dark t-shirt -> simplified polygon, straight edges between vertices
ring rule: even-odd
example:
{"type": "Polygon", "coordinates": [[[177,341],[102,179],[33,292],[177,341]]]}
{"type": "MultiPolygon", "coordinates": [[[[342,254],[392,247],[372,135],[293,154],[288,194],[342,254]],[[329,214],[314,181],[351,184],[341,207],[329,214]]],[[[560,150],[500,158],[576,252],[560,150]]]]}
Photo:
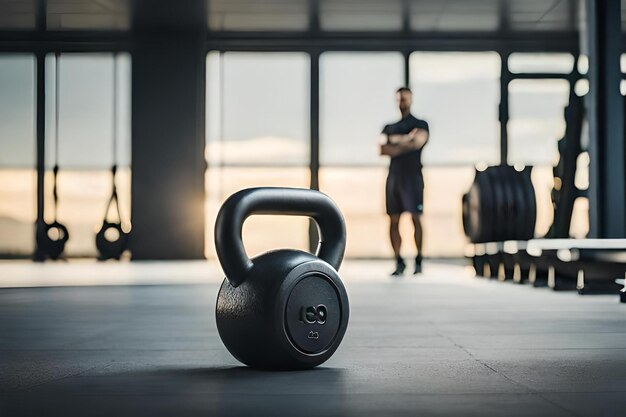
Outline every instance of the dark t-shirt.
{"type": "MultiPolygon", "coordinates": [[[[405,175],[416,174],[421,175],[421,156],[422,148],[407,152],[391,158],[389,170],[390,174],[396,174],[405,175]]],[[[381,133],[388,135],[402,135],[410,133],[415,128],[422,129],[429,133],[429,128],[428,123],[409,114],[396,123],[386,125],[381,133]]]]}

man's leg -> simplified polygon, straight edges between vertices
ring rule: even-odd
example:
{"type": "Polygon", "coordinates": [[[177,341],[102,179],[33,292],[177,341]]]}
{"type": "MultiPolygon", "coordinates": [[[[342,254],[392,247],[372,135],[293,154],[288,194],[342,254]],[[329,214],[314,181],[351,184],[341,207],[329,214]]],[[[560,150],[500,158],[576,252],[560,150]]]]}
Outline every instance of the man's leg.
{"type": "Polygon", "coordinates": [[[412,216],[414,227],[414,237],[417,250],[417,256],[421,258],[422,252],[422,246],[423,236],[421,220],[421,213],[413,213],[412,216]]]}
{"type": "Polygon", "coordinates": [[[396,268],[392,275],[401,275],[404,273],[405,265],[400,255],[401,243],[401,237],[399,229],[400,214],[389,214],[390,222],[390,239],[396,261],[396,268]]]}
{"type": "Polygon", "coordinates": [[[421,220],[421,213],[413,213],[412,216],[414,227],[414,238],[417,250],[415,269],[414,273],[416,274],[421,273],[422,249],[423,234],[421,220]]]}
{"type": "Polygon", "coordinates": [[[396,259],[400,257],[401,241],[401,237],[399,229],[399,224],[400,214],[393,214],[389,215],[390,221],[390,236],[391,244],[393,249],[394,255],[396,259]]]}

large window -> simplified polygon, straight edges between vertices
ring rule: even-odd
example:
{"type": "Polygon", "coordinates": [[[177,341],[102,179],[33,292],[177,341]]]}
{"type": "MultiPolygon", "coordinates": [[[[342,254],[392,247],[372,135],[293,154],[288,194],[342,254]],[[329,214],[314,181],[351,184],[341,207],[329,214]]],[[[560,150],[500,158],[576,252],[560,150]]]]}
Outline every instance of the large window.
{"type": "Polygon", "coordinates": [[[430,129],[430,140],[423,152],[425,188],[424,200],[425,204],[423,220],[425,236],[425,254],[439,256],[462,256],[466,240],[463,233],[461,219],[461,197],[469,188],[474,176],[474,165],[478,163],[494,164],[499,162],[499,149],[500,139],[498,115],[498,107],[500,99],[500,57],[494,52],[457,53],[439,52],[414,52],[410,58],[411,87],[414,93],[413,111],[417,116],[428,121],[430,129]]]}
{"type": "MultiPolygon", "coordinates": [[[[308,187],[310,179],[310,93],[309,56],[303,53],[287,52],[276,53],[210,52],[207,61],[207,254],[213,256],[213,225],[220,205],[233,192],[249,186],[281,186],[308,187]]],[[[322,52],[319,64],[320,189],[336,201],[345,216],[348,232],[347,257],[378,257],[391,255],[384,198],[388,159],[377,154],[383,126],[399,119],[395,91],[405,84],[405,60],[400,52],[351,52],[322,52]]],[[[500,164],[500,125],[499,118],[501,60],[496,52],[415,52],[410,56],[409,74],[414,97],[413,114],[429,122],[431,138],[423,154],[425,185],[425,209],[423,219],[425,234],[425,254],[429,256],[461,256],[466,244],[461,222],[461,196],[469,188],[477,164],[500,164]]],[[[567,100],[568,83],[563,91],[559,80],[515,80],[510,85],[509,163],[536,164],[533,176],[539,200],[539,234],[546,232],[551,220],[550,192],[551,167],[555,160],[556,141],[563,126],[563,96],[567,100]]],[[[292,247],[307,249],[309,224],[306,219],[256,216],[246,222],[243,238],[251,255],[271,248],[292,247]]],[[[515,71],[541,70],[556,65],[556,73],[571,69],[573,62],[571,55],[519,55],[512,60],[515,71]]],[[[408,217],[401,221],[405,256],[414,255],[411,223],[408,217]]]]}
{"type": "Polygon", "coordinates": [[[509,144],[508,162],[512,164],[535,165],[555,165],[558,161],[558,153],[557,142],[565,134],[565,127],[564,110],[568,103],[569,91],[569,81],[557,79],[543,79],[541,80],[514,80],[509,85],[509,107],[510,117],[508,126],[509,144]]]}
{"type": "Polygon", "coordinates": [[[36,182],[34,167],[36,160],[35,119],[35,56],[28,54],[1,54],[0,60],[0,255],[25,256],[32,254],[34,247],[34,227],[36,215],[36,182]]]}
{"type": "MultiPolygon", "coordinates": [[[[387,168],[383,166],[371,166],[369,167],[323,167],[320,173],[320,188],[332,197],[340,207],[346,219],[348,236],[346,256],[354,257],[384,257],[393,255],[388,238],[388,220],[385,214],[385,204],[384,193],[387,168]]],[[[468,166],[449,167],[437,166],[428,166],[424,168],[425,188],[425,210],[423,218],[424,236],[424,253],[428,256],[457,257],[463,255],[466,242],[461,223],[461,203],[460,196],[470,188],[475,168],[468,166]]],[[[403,256],[410,257],[415,256],[412,225],[409,217],[401,218],[400,229],[403,240],[403,256]]]]}
{"type": "Polygon", "coordinates": [[[432,139],[424,151],[424,162],[428,164],[473,164],[481,162],[492,164],[499,163],[499,132],[498,109],[500,98],[500,56],[494,52],[463,53],[427,52],[415,52],[410,56],[411,86],[414,92],[414,113],[429,122],[432,139]]]}
{"type": "Polygon", "coordinates": [[[568,74],[574,69],[574,57],[568,53],[512,53],[508,59],[508,64],[509,70],[513,73],[555,73],[568,74]]]}
{"type": "Polygon", "coordinates": [[[378,156],[377,142],[381,131],[385,124],[397,119],[399,114],[395,104],[395,91],[404,84],[403,74],[404,62],[401,53],[383,53],[329,52],[321,55],[320,60],[320,158],[322,165],[348,165],[381,164],[385,161],[378,156]]]}
{"type": "MultiPolygon", "coordinates": [[[[375,53],[333,52],[322,54],[320,61],[320,153],[321,157],[320,188],[338,202],[346,218],[348,230],[347,256],[378,257],[391,255],[384,195],[388,160],[379,156],[377,147],[381,130],[385,124],[396,121],[400,117],[394,93],[404,83],[404,60],[400,53],[386,52],[375,53]]],[[[423,221],[425,232],[424,252],[430,256],[458,256],[463,254],[465,240],[462,229],[460,207],[461,196],[469,187],[473,177],[474,163],[482,161],[496,163],[499,156],[499,128],[498,119],[500,60],[496,53],[429,53],[415,52],[410,57],[411,86],[414,91],[413,114],[430,122],[431,140],[424,151],[425,205],[423,221]]],[[[415,256],[411,223],[408,217],[401,220],[401,232],[406,243],[403,250],[405,256],[415,256]]]]}
{"type": "Polygon", "coordinates": [[[297,165],[308,164],[309,158],[309,60],[308,55],[300,53],[234,53],[210,53],[207,60],[208,74],[207,92],[208,98],[208,136],[207,151],[209,162],[230,165],[297,165]]]}
{"type": "Polygon", "coordinates": [[[386,235],[387,221],[384,215],[384,190],[386,171],[386,160],[378,155],[378,144],[380,133],[384,125],[398,119],[398,111],[395,105],[395,90],[404,84],[403,75],[403,56],[399,53],[382,53],[328,52],[320,56],[320,189],[331,196],[340,207],[346,220],[348,238],[346,256],[376,257],[389,255],[389,249],[386,235]]]}
{"type": "Polygon", "coordinates": [[[70,235],[65,254],[69,256],[96,256],[95,232],[101,225],[112,187],[110,169],[114,162],[118,165],[118,194],[124,223],[128,222],[130,213],[130,55],[121,53],[115,62],[112,53],[93,54],[61,54],[58,67],[53,53],[46,56],[46,168],[45,219],[50,222],[54,214],[52,191],[53,179],[51,169],[57,162],[60,169],[57,183],[59,199],[57,210],[58,220],[68,227],[70,235]],[[117,144],[115,157],[113,154],[114,110],[117,116],[117,144]],[[114,65],[117,65],[117,101],[114,106],[114,65]],[[59,68],[57,93],[56,72],[59,68]],[[57,110],[56,94],[59,94],[57,110]],[[58,139],[54,136],[58,130],[58,139]]]}
{"type": "MultiPolygon", "coordinates": [[[[227,197],[240,189],[255,186],[275,186],[308,187],[310,182],[309,163],[310,132],[309,117],[309,73],[310,63],[308,55],[300,53],[226,53],[210,52],[207,57],[207,142],[206,153],[208,168],[206,181],[207,191],[206,215],[207,219],[206,252],[208,257],[214,257],[213,229],[216,216],[220,206],[227,197]]],[[[274,216],[254,216],[245,223],[243,236],[249,255],[253,255],[272,248],[288,247],[308,249],[308,220],[300,217],[274,216]]]]}

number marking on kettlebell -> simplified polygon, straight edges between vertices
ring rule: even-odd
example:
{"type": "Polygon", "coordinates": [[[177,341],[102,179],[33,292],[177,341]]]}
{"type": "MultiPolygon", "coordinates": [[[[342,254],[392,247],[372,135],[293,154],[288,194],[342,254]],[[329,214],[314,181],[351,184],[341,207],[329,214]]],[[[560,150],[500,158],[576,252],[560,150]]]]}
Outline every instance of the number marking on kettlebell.
{"type": "Polygon", "coordinates": [[[319,339],[319,334],[318,332],[310,331],[308,334],[308,338],[311,339],[319,339]]]}
{"type": "Polygon", "coordinates": [[[317,306],[301,307],[301,321],[306,323],[311,324],[317,323],[323,325],[326,321],[328,312],[326,305],[321,304],[317,306]]]}

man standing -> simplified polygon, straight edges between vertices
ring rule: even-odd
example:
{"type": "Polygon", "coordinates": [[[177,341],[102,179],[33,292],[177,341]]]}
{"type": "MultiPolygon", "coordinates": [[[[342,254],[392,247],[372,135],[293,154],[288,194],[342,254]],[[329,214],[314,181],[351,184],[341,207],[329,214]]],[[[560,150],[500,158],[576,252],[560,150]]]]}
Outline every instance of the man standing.
{"type": "Polygon", "coordinates": [[[429,137],[429,130],[428,123],[413,116],[410,112],[412,101],[412,92],[408,87],[397,89],[396,96],[402,119],[397,122],[386,125],[382,132],[386,137],[386,142],[380,146],[380,154],[390,156],[391,160],[386,185],[386,211],[390,218],[390,238],[396,261],[396,267],[392,275],[397,276],[404,274],[406,265],[400,254],[401,244],[401,238],[399,228],[400,215],[405,212],[409,212],[412,216],[414,227],[414,237],[417,250],[414,274],[421,274],[422,250],[422,236],[421,215],[423,211],[423,197],[424,183],[422,173],[421,152],[429,137]]]}

